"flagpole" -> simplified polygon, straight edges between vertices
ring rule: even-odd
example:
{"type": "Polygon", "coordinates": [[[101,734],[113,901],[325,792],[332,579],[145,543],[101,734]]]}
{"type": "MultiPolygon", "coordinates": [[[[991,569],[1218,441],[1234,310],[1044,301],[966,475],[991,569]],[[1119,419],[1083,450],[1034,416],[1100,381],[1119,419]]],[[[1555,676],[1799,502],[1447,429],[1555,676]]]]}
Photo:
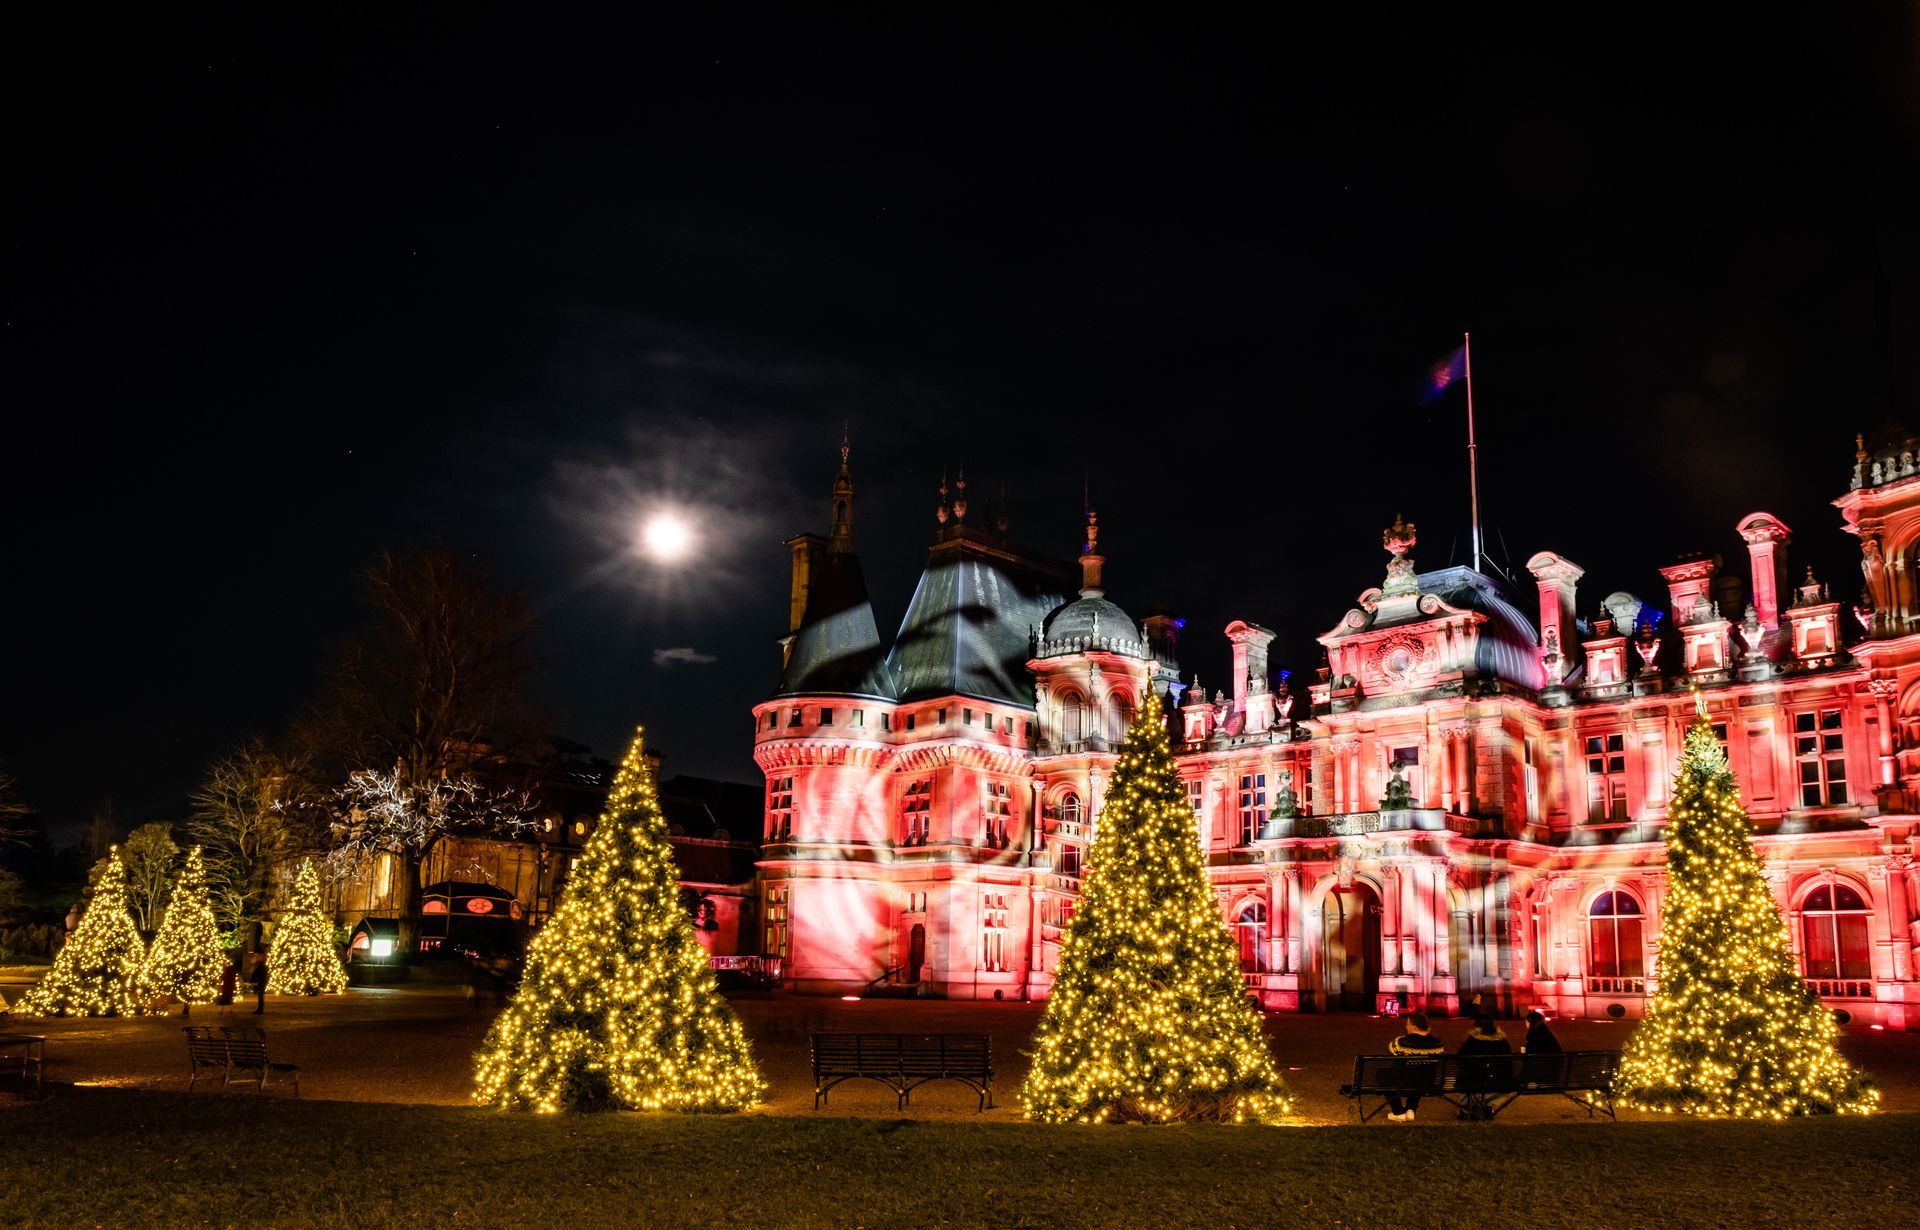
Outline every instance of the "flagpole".
{"type": "Polygon", "coordinates": [[[1473,567],[1477,573],[1482,570],[1482,547],[1477,476],[1477,446],[1475,442],[1471,372],[1470,332],[1463,333],[1464,372],[1467,394],[1468,451],[1469,455],[1473,567]]]}

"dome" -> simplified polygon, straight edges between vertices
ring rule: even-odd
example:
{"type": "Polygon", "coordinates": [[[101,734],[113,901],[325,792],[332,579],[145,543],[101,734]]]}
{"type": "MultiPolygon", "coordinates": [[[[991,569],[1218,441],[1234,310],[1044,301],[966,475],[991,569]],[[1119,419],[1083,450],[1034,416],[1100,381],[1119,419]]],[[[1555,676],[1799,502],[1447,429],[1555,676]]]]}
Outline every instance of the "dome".
{"type": "Polygon", "coordinates": [[[1049,641],[1071,638],[1094,638],[1138,642],[1142,639],[1135,624],[1122,608],[1103,597],[1088,595],[1067,604],[1048,615],[1042,634],[1049,641]]]}

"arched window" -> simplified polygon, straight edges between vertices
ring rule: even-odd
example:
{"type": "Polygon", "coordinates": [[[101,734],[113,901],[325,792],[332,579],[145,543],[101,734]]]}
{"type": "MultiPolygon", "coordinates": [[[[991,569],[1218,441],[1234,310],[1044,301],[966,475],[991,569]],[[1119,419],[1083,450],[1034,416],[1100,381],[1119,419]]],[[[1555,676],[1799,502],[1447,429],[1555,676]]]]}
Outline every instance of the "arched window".
{"type": "Polygon", "coordinates": [[[1060,806],[1060,818],[1064,823],[1077,824],[1081,822],[1082,816],[1081,803],[1076,793],[1069,791],[1062,796],[1060,806]]]}
{"type": "Polygon", "coordinates": [[[1064,700],[1062,708],[1062,728],[1061,739],[1066,742],[1076,742],[1082,739],[1082,707],[1078,695],[1070,695],[1064,700]]]}
{"type": "Polygon", "coordinates": [[[1600,894],[1589,909],[1589,975],[1597,979],[1611,978],[1634,979],[1643,978],[1643,921],[1641,907],[1637,900],[1624,891],[1608,891],[1600,894]]]}
{"type": "Polygon", "coordinates": [[[1801,908],[1805,977],[1821,979],[1865,979],[1871,977],[1868,906],[1856,890],[1842,882],[1820,886],[1808,896],[1801,908]]]}
{"type": "Polygon", "coordinates": [[[1125,697],[1117,694],[1110,699],[1110,740],[1116,744],[1124,741],[1131,721],[1131,711],[1125,697]]]}
{"type": "Polygon", "coordinates": [[[1268,960],[1267,938],[1268,912],[1265,903],[1252,900],[1242,907],[1235,921],[1235,933],[1238,941],[1240,964],[1244,973],[1266,973],[1268,960]]]}

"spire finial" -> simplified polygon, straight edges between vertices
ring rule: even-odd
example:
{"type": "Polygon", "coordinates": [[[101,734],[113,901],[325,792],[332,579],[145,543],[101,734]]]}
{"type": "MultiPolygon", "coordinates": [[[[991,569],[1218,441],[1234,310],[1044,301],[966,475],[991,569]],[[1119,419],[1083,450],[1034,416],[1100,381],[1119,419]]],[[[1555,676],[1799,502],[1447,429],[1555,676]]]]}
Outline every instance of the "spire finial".
{"type": "Polygon", "coordinates": [[[940,503],[936,513],[937,521],[944,526],[949,519],[950,514],[947,499],[949,489],[945,470],[943,469],[939,486],[940,503]]]}
{"type": "Polygon", "coordinates": [[[836,552],[844,552],[852,550],[852,513],[854,486],[849,466],[850,446],[848,429],[844,425],[840,451],[840,465],[832,486],[831,500],[832,512],[830,526],[829,549],[836,552]]]}
{"type": "Polygon", "coordinates": [[[966,489],[967,485],[964,473],[964,462],[961,462],[956,481],[956,494],[953,503],[953,511],[956,521],[963,521],[967,511],[966,489]]]}
{"type": "Polygon", "coordinates": [[[1083,583],[1080,592],[1083,597],[1097,597],[1102,595],[1102,573],[1104,558],[1099,552],[1098,541],[1099,532],[1097,511],[1089,506],[1086,510],[1086,539],[1080,559],[1083,576],[1083,583]]]}
{"type": "Polygon", "coordinates": [[[842,469],[847,468],[850,454],[850,420],[844,420],[843,425],[843,435],[840,448],[842,469]]]}

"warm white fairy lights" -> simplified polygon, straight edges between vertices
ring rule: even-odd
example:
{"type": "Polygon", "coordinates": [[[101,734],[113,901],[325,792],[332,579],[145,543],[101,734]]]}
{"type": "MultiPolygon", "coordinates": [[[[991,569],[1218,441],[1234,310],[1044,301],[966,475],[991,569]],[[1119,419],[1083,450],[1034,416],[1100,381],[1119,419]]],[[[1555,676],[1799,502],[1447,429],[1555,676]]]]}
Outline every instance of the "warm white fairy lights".
{"type": "Polygon", "coordinates": [[[322,907],[318,876],[311,861],[304,861],[287,908],[276,925],[268,955],[268,991],[275,994],[304,995],[335,994],[345,991],[349,981],[333,941],[333,925],[322,907]]]}
{"type": "Polygon", "coordinates": [[[1293,1100],[1272,1060],[1246,990],[1235,947],[1209,886],[1190,804],[1173,762],[1159,700],[1150,696],[1128,731],[1095,832],[1078,906],[1065,932],[1056,977],[1034,1041],[1033,1061],[1020,1096],[1028,1119],[1057,1122],[1217,1120],[1232,1122],[1273,1122],[1289,1113],[1293,1100]]]}
{"type": "Polygon", "coordinates": [[[210,1003],[215,999],[227,960],[219,942],[219,929],[209,901],[201,846],[191,847],[174,886],[159,929],[145,959],[140,984],[146,996],[175,998],[185,1004],[210,1003]]]}
{"type": "Polygon", "coordinates": [[[1788,931],[1763,874],[1752,831],[1726,758],[1702,709],[1689,730],[1674,786],[1667,833],[1669,888],[1665,899],[1656,991],[1624,1052],[1615,1092],[1623,1103],[1648,1110],[1741,1118],[1775,1118],[1814,1113],[1870,1113],[1878,1107],[1879,1093],[1835,1048],[1836,1020],[1798,974],[1788,931]]]}
{"type": "Polygon", "coordinates": [[[475,1101],[504,1108],[546,1112],[616,1108],[700,1112],[739,1110],[763,1099],[766,1087],[753,1061],[740,1021],[723,997],[687,914],[679,904],[676,869],[641,735],[637,733],[615,778],[605,814],[567,882],[558,908],[531,943],[520,989],[491,1030],[478,1060],[475,1101]]]}
{"type": "Polygon", "coordinates": [[[88,909],[42,981],[13,1007],[16,1014],[32,1016],[128,1016],[144,1013],[146,999],[139,985],[146,948],[127,908],[126,873],[116,847],[111,849],[88,909]]]}

